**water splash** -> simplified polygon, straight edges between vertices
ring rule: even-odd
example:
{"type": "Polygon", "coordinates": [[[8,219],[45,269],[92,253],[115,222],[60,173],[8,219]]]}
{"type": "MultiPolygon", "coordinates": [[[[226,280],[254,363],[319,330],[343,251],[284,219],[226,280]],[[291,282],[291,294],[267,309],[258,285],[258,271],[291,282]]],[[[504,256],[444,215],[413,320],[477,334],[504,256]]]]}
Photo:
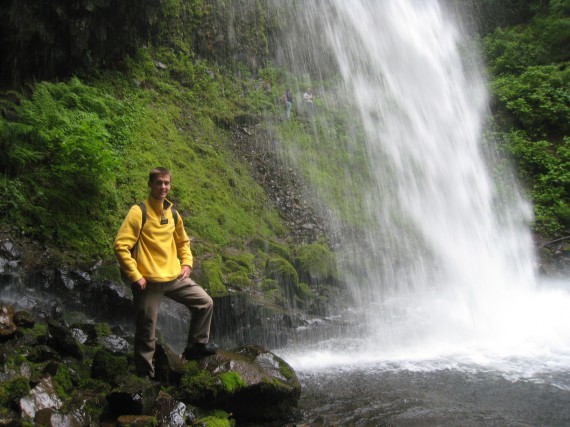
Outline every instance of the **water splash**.
{"type": "MultiPolygon", "coordinates": [[[[356,119],[363,128],[369,182],[361,189],[367,216],[371,219],[364,236],[356,237],[337,229],[343,241],[341,256],[357,303],[355,308],[366,327],[352,333],[350,339],[338,337],[286,355],[298,369],[334,365],[393,363],[418,366],[445,366],[468,363],[484,364],[514,359],[509,368],[521,367],[520,358],[550,358],[554,367],[570,361],[570,330],[569,299],[567,290],[540,289],[535,272],[532,238],[526,225],[530,220],[530,208],[521,196],[513,178],[503,170],[500,189],[491,177],[496,163],[484,134],[488,109],[485,82],[478,67],[476,54],[463,37],[461,28],[439,1],[387,0],[330,0],[306,4],[296,19],[301,29],[289,42],[288,52],[301,52],[296,56],[312,63],[304,67],[325,72],[332,59],[343,80],[333,95],[329,86],[327,98],[352,107],[356,119]]],[[[288,57],[292,68],[303,69],[293,55],[288,57]]]]}

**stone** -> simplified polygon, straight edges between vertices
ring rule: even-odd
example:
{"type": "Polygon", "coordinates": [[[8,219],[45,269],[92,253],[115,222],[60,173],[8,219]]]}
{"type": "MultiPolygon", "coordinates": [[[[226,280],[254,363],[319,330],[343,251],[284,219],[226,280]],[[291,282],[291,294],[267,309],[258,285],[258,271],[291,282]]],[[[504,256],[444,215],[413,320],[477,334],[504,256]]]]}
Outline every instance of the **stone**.
{"type": "Polygon", "coordinates": [[[35,320],[34,316],[30,313],[26,311],[16,311],[13,318],[15,324],[19,327],[32,328],[35,324],[35,320]]]}
{"type": "Polygon", "coordinates": [[[100,349],[95,355],[92,362],[91,371],[91,376],[96,379],[100,379],[111,384],[116,384],[117,378],[125,375],[128,370],[128,362],[126,357],[120,354],[116,354],[105,349],[100,349]]]}
{"type": "Polygon", "coordinates": [[[228,351],[218,350],[217,354],[197,361],[198,368],[208,372],[222,384],[214,389],[211,394],[206,393],[200,401],[200,404],[215,408],[221,408],[231,413],[239,420],[273,420],[285,418],[296,412],[296,408],[301,394],[301,386],[293,369],[282,359],[262,346],[244,346],[228,351]]]}
{"type": "Polygon", "coordinates": [[[125,377],[120,385],[110,392],[107,396],[107,401],[113,413],[119,415],[123,414],[138,415],[149,415],[151,412],[161,389],[161,384],[154,381],[140,379],[133,377],[125,377]]]}
{"type": "Polygon", "coordinates": [[[108,335],[110,336],[102,337],[97,339],[97,343],[107,350],[115,353],[128,354],[133,353],[133,346],[124,338],[120,337],[116,335],[108,335]]]}
{"type": "Polygon", "coordinates": [[[72,415],[67,414],[63,414],[59,412],[52,408],[46,408],[39,410],[36,414],[34,420],[37,425],[47,427],[81,427],[82,425],[79,420],[75,419],[72,415]]]}
{"type": "Polygon", "coordinates": [[[154,414],[158,422],[158,425],[166,427],[182,427],[187,425],[185,421],[189,418],[193,418],[189,421],[195,420],[195,415],[191,413],[187,414],[187,406],[182,402],[176,400],[164,392],[161,392],[155,404],[154,414]]]}
{"type": "Polygon", "coordinates": [[[177,384],[182,376],[184,367],[183,362],[179,355],[164,344],[157,344],[154,357],[155,369],[155,379],[163,384],[177,384]]]}
{"type": "Polygon", "coordinates": [[[157,421],[155,417],[151,416],[135,415],[123,415],[118,417],[117,422],[117,426],[134,427],[149,427],[157,425],[157,421]]]}
{"type": "Polygon", "coordinates": [[[5,341],[13,337],[17,329],[16,325],[13,320],[14,314],[14,308],[11,306],[2,304],[0,307],[0,341],[5,341]]]}
{"type": "Polygon", "coordinates": [[[47,321],[49,335],[48,344],[61,354],[63,356],[71,356],[79,360],[83,360],[83,351],[81,345],[74,337],[70,329],[65,327],[53,320],[47,321]]]}
{"type": "Polygon", "coordinates": [[[63,406],[63,403],[56,393],[51,376],[42,378],[40,382],[32,389],[28,395],[20,399],[19,403],[22,416],[25,418],[29,418],[33,419],[38,411],[48,408],[59,409],[63,406]]]}

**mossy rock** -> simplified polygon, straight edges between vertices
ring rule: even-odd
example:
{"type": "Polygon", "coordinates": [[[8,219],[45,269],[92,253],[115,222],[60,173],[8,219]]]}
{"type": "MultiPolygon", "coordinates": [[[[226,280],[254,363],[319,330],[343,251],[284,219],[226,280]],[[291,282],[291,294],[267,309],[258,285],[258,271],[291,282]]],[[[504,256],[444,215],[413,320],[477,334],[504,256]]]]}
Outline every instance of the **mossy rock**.
{"type": "Polygon", "coordinates": [[[314,298],[314,293],[306,283],[300,282],[297,287],[298,295],[301,299],[305,300],[309,300],[314,298]]]}
{"type": "Polygon", "coordinates": [[[14,409],[21,398],[28,394],[30,390],[30,384],[28,379],[20,376],[4,382],[0,388],[0,415],[8,409],[14,409]]]}
{"type": "Polygon", "coordinates": [[[235,424],[235,420],[230,419],[230,414],[224,411],[220,410],[214,410],[209,414],[205,416],[201,417],[196,421],[195,425],[200,425],[206,427],[233,427],[235,424]]]}
{"type": "Polygon", "coordinates": [[[297,272],[291,263],[287,259],[280,257],[276,256],[269,259],[266,265],[266,273],[269,278],[275,280],[282,286],[291,286],[296,287],[299,281],[297,272]]]}
{"type": "Polygon", "coordinates": [[[102,380],[110,384],[114,384],[117,377],[124,376],[128,371],[128,361],[126,355],[116,355],[105,349],[101,349],[95,354],[92,365],[91,372],[92,378],[102,380]]]}
{"type": "Polygon", "coordinates": [[[285,307],[287,300],[284,293],[282,289],[278,288],[280,289],[273,289],[266,292],[264,292],[264,297],[267,302],[267,303],[274,304],[278,306],[285,307]]]}
{"type": "Polygon", "coordinates": [[[286,259],[290,262],[292,262],[294,258],[291,250],[289,246],[285,244],[278,243],[270,240],[258,239],[253,239],[249,244],[249,246],[263,252],[267,253],[271,255],[276,255],[286,259]]]}
{"type": "Polygon", "coordinates": [[[296,265],[302,276],[307,275],[311,281],[331,278],[334,279],[338,277],[338,270],[337,261],[335,255],[325,243],[313,243],[298,246],[296,249],[296,265]]]}
{"type": "Polygon", "coordinates": [[[227,249],[223,251],[222,256],[226,267],[232,266],[232,271],[243,270],[249,274],[252,274],[255,270],[255,257],[252,253],[238,250],[234,249],[227,249]]]}
{"type": "Polygon", "coordinates": [[[244,289],[252,286],[252,282],[246,272],[242,271],[239,271],[228,274],[226,281],[232,287],[240,289],[244,289]]]}
{"type": "Polygon", "coordinates": [[[218,389],[221,383],[216,376],[205,370],[201,370],[195,361],[190,361],[185,363],[179,387],[174,392],[175,396],[185,402],[198,404],[203,401],[205,401],[218,394],[218,389]]]}
{"type": "Polygon", "coordinates": [[[235,272],[242,271],[246,273],[247,275],[247,269],[236,262],[232,260],[228,260],[223,263],[222,272],[225,274],[229,274],[235,272]]]}
{"type": "Polygon", "coordinates": [[[224,278],[222,271],[223,264],[220,256],[216,255],[203,261],[201,264],[201,273],[200,284],[213,296],[221,296],[227,294],[228,291],[223,282],[224,278]]]}
{"type": "Polygon", "coordinates": [[[294,371],[284,360],[262,347],[256,346],[245,346],[230,351],[218,350],[217,354],[197,361],[186,362],[181,383],[176,392],[180,393],[177,397],[185,402],[208,408],[220,408],[233,414],[238,421],[242,418],[252,420],[279,418],[291,413],[297,405],[301,391],[300,384],[294,371]]]}
{"type": "Polygon", "coordinates": [[[266,278],[261,282],[260,289],[264,292],[268,292],[272,290],[280,288],[279,287],[279,285],[277,281],[273,279],[266,278]]]}

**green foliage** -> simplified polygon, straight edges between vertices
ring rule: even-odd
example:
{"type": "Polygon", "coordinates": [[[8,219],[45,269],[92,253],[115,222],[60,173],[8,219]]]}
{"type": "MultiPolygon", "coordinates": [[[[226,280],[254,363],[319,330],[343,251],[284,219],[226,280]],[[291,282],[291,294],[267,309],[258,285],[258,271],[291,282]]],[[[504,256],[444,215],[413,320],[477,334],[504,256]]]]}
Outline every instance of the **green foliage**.
{"type": "Polygon", "coordinates": [[[101,213],[115,203],[112,178],[119,164],[115,145],[122,141],[112,138],[113,129],[122,125],[123,104],[85,85],[76,78],[66,84],[39,83],[30,98],[21,97],[19,103],[12,105],[18,116],[13,122],[1,117],[0,138],[3,153],[0,162],[0,170],[4,171],[5,180],[9,177],[14,186],[9,188],[6,181],[2,180],[0,190],[3,196],[0,209],[8,214],[2,219],[7,223],[17,225],[34,236],[67,243],[76,248],[81,245],[77,238],[77,233],[87,233],[98,243],[106,225],[93,220],[101,217],[101,213]],[[87,217],[91,220],[80,225],[75,218],[87,217]],[[21,203],[14,209],[16,201],[21,203]]]}
{"type": "Polygon", "coordinates": [[[555,236],[570,230],[570,196],[568,144],[570,133],[570,70],[567,63],[570,58],[570,18],[568,14],[570,2],[554,0],[536,6],[534,17],[521,25],[505,28],[499,28],[485,37],[485,52],[492,75],[491,84],[497,103],[495,118],[502,129],[498,136],[503,148],[514,160],[521,180],[528,190],[534,204],[535,218],[533,226],[536,232],[548,236],[555,236]]]}
{"type": "MultiPolygon", "coordinates": [[[[61,248],[86,257],[110,256],[113,237],[130,205],[140,202],[147,194],[146,180],[149,169],[157,165],[167,166],[173,173],[173,189],[171,196],[183,218],[190,235],[198,236],[219,245],[234,244],[252,236],[270,236],[286,231],[276,212],[268,208],[264,191],[251,179],[247,170],[232,154],[224,142],[231,136],[226,131],[216,126],[215,122],[232,121],[244,111],[236,103],[238,98],[242,104],[246,98],[241,97],[241,83],[227,78],[217,69],[182,53],[176,55],[168,49],[147,50],[128,61],[128,73],[106,72],[89,84],[74,78],[66,83],[38,83],[29,97],[21,96],[17,103],[5,101],[8,108],[14,111],[10,118],[0,117],[0,196],[0,210],[7,213],[0,220],[3,224],[18,228],[36,238],[50,241],[61,248]],[[158,60],[164,61],[166,70],[155,67],[158,60]]],[[[249,109],[255,102],[245,101],[249,109]]]]}
{"type": "Polygon", "coordinates": [[[522,128],[536,136],[570,134],[570,71],[570,67],[561,68],[554,65],[547,66],[537,66],[529,67],[519,75],[507,75],[496,78],[492,83],[492,88],[495,92],[498,99],[512,115],[522,128]]]}

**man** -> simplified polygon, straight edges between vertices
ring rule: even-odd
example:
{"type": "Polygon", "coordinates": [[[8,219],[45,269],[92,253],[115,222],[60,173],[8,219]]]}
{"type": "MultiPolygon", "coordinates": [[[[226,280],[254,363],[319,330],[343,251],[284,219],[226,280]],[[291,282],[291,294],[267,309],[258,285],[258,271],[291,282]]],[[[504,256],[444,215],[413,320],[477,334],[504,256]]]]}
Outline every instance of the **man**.
{"type": "Polygon", "coordinates": [[[135,350],[135,366],[138,375],[152,378],[154,374],[153,358],[156,338],[155,333],[158,314],[162,297],[164,295],[186,306],[192,312],[188,338],[188,343],[183,355],[186,359],[195,359],[215,353],[217,346],[208,342],[213,309],[213,299],[190,278],[193,262],[189,238],[185,231],[182,220],[177,213],[173,214],[172,203],[166,198],[171,188],[171,173],[161,166],[150,171],[148,183],[150,193],[144,202],[146,219],[143,225],[143,209],[138,205],[131,207],[117,234],[114,245],[114,250],[122,270],[131,286],[136,314],[135,350]]]}
{"type": "Polygon", "coordinates": [[[311,88],[307,88],[306,92],[303,94],[303,98],[305,102],[306,110],[307,113],[310,114],[314,111],[313,97],[313,93],[311,88]]]}

